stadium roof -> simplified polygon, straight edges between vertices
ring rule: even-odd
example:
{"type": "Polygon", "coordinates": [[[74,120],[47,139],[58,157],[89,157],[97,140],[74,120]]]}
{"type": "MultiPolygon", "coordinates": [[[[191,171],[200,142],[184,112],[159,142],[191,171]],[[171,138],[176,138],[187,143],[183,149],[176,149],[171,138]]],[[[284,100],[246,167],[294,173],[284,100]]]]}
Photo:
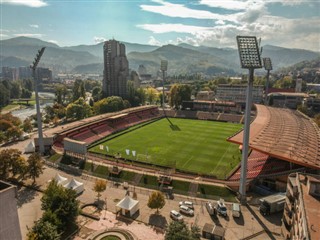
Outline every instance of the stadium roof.
{"type": "MultiPolygon", "coordinates": [[[[256,150],[267,154],[276,158],[288,161],[293,163],[311,168],[320,169],[320,132],[318,126],[308,117],[297,111],[286,109],[269,107],[256,104],[257,116],[250,126],[250,134],[249,147],[256,150]]],[[[243,144],[243,130],[227,140],[227,141],[239,144],[243,144]]]]}

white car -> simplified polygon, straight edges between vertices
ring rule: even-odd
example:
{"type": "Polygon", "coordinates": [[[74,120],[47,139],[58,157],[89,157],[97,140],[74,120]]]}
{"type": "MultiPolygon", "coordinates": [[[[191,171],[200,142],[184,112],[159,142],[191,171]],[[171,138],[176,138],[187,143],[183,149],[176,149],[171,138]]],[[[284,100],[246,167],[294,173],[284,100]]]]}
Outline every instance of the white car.
{"type": "Polygon", "coordinates": [[[194,216],[194,212],[191,208],[187,207],[189,206],[181,205],[179,208],[180,213],[182,213],[186,215],[193,216],[194,216]]]}
{"type": "Polygon", "coordinates": [[[174,210],[171,210],[170,213],[170,217],[174,220],[179,221],[183,221],[183,216],[178,212],[174,210]]]}
{"type": "Polygon", "coordinates": [[[216,208],[218,213],[223,216],[227,216],[227,209],[224,203],[224,201],[225,200],[221,199],[217,202],[216,208]]]}
{"type": "Polygon", "coordinates": [[[190,209],[194,209],[193,202],[189,201],[181,201],[180,203],[179,201],[179,206],[183,205],[189,207],[190,209]]]}

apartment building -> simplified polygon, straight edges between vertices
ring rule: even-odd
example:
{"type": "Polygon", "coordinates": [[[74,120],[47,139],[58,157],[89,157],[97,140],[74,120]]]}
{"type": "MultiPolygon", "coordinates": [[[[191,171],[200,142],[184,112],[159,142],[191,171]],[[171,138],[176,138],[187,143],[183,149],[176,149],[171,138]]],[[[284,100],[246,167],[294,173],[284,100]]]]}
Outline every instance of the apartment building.
{"type": "Polygon", "coordinates": [[[128,61],[126,55],[125,45],[115,40],[110,40],[105,42],[103,52],[104,50],[104,66],[102,91],[103,91],[105,97],[113,96],[117,96],[124,97],[127,95],[127,81],[129,74],[129,66],[128,61]]]}
{"type": "Polygon", "coordinates": [[[22,238],[20,228],[18,213],[17,209],[16,188],[16,187],[8,183],[1,181],[0,182],[0,239],[21,240],[22,238]]]}
{"type": "Polygon", "coordinates": [[[298,173],[294,173],[289,175],[287,183],[286,201],[284,211],[282,222],[282,233],[285,239],[310,240],[316,239],[320,239],[320,222],[319,224],[320,216],[320,175],[302,174],[298,173]]]}

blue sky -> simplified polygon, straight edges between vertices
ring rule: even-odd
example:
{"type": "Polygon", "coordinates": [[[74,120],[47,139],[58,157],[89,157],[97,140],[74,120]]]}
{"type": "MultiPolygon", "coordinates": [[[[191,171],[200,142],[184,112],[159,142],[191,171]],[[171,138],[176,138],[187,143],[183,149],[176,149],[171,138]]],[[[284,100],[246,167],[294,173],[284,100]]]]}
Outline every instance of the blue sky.
{"type": "Polygon", "coordinates": [[[94,44],[112,38],[120,41],[136,43],[158,45],[186,43],[194,45],[201,45],[217,47],[231,47],[236,48],[236,35],[254,35],[261,38],[263,45],[268,44],[292,48],[299,48],[320,51],[320,1],[316,0],[309,1],[305,0],[197,0],[185,1],[151,0],[147,1],[129,0],[70,0],[66,1],[60,0],[0,0],[1,15],[0,32],[1,40],[19,36],[29,36],[56,43],[60,46],[71,46],[83,44],[94,44]]]}

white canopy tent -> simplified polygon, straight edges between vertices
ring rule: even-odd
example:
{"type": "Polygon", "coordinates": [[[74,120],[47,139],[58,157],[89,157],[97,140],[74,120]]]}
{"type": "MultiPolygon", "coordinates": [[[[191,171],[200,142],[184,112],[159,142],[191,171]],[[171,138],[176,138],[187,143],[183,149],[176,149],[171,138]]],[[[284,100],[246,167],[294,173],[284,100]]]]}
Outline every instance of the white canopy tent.
{"type": "Polygon", "coordinates": [[[81,182],[79,182],[74,179],[72,179],[69,183],[65,184],[64,187],[70,189],[75,190],[77,194],[79,194],[84,191],[84,184],[81,182]]]}
{"type": "Polygon", "coordinates": [[[30,141],[28,145],[25,147],[24,152],[25,153],[31,153],[35,152],[35,145],[33,141],[34,140],[30,141]]]}
{"type": "Polygon", "coordinates": [[[54,179],[57,183],[59,185],[63,185],[67,183],[68,179],[67,178],[62,176],[58,173],[57,173],[54,179]]]}
{"type": "Polygon", "coordinates": [[[139,209],[139,201],[135,200],[129,196],[126,196],[116,205],[118,212],[119,210],[122,215],[129,215],[131,218],[139,209]]]}

